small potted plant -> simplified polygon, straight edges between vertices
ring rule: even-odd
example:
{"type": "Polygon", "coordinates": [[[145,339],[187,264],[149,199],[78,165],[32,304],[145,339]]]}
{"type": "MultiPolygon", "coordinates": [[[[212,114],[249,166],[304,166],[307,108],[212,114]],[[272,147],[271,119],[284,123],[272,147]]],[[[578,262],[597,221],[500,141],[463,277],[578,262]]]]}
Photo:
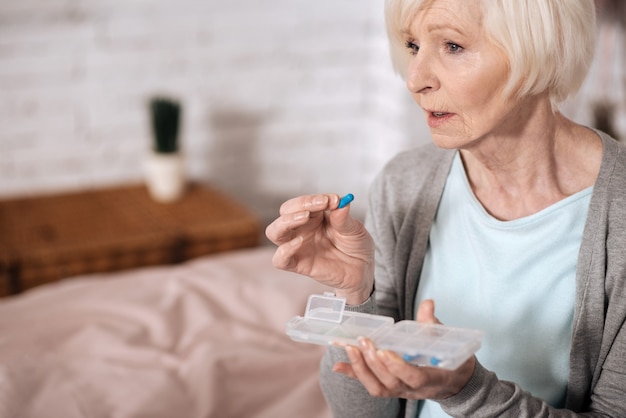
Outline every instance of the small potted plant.
{"type": "Polygon", "coordinates": [[[177,200],[184,191],[186,180],[184,170],[183,158],[180,151],[179,134],[181,107],[179,103],[171,99],[160,97],[154,97],[149,103],[153,141],[153,147],[146,163],[146,179],[149,192],[156,201],[163,202],[171,202],[177,200]]]}

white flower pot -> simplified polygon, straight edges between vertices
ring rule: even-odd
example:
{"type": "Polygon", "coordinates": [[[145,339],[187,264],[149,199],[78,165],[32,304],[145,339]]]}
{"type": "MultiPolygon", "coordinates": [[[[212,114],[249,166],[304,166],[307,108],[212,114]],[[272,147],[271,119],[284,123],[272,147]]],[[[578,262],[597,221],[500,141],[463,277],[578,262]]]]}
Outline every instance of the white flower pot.
{"type": "Polygon", "coordinates": [[[186,184],[186,179],[182,155],[177,153],[173,154],[165,154],[153,153],[147,157],[145,165],[146,184],[152,198],[156,201],[164,203],[172,202],[180,198],[184,191],[186,184]]]}

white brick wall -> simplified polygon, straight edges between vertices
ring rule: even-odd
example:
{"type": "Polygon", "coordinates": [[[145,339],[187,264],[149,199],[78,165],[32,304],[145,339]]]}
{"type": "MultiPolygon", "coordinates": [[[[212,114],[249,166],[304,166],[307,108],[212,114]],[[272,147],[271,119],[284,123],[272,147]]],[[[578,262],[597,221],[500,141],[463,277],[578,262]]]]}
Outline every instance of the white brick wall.
{"type": "MultiPolygon", "coordinates": [[[[190,177],[218,185],[254,209],[265,223],[275,217],[279,204],[290,196],[315,192],[355,193],[354,212],[363,215],[368,185],[384,163],[399,150],[428,139],[422,118],[400,79],[393,74],[389,64],[381,0],[0,0],[0,197],[91,187],[142,180],[142,162],[151,142],[146,103],[154,94],[166,94],[180,100],[184,106],[182,139],[190,177]]],[[[589,124],[588,101],[595,89],[592,76],[581,96],[565,107],[569,114],[589,124]]],[[[626,136],[626,116],[617,125],[626,136]]]]}
{"type": "Polygon", "coordinates": [[[293,195],[322,191],[357,194],[354,208],[358,215],[363,212],[367,187],[373,176],[393,153],[410,145],[416,128],[405,129],[414,109],[402,83],[389,69],[381,0],[231,0],[0,0],[0,197],[91,187],[142,180],[142,161],[151,141],[146,103],[154,94],[166,94],[180,100],[184,106],[182,139],[190,177],[217,184],[249,204],[265,222],[273,218],[281,201],[293,195]]]}

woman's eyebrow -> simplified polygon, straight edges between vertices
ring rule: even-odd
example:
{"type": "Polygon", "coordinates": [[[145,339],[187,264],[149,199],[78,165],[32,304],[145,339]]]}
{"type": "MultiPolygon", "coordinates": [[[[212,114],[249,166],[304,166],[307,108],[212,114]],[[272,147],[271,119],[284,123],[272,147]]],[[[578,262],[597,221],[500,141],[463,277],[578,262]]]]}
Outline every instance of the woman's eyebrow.
{"type": "MultiPolygon", "coordinates": [[[[465,35],[463,30],[457,26],[450,24],[438,24],[432,23],[426,25],[425,28],[427,32],[432,32],[446,30],[450,30],[459,34],[460,35],[465,35]]],[[[406,28],[401,31],[401,34],[407,38],[413,38],[414,36],[412,32],[409,28],[406,28]]]]}
{"type": "Polygon", "coordinates": [[[463,35],[464,33],[460,28],[454,25],[450,24],[436,24],[432,23],[426,25],[426,29],[428,32],[432,32],[440,30],[451,30],[458,33],[459,35],[463,35]]]}
{"type": "Polygon", "coordinates": [[[402,35],[407,38],[412,38],[413,36],[410,30],[411,29],[406,28],[401,31],[401,35],[402,35]]]}

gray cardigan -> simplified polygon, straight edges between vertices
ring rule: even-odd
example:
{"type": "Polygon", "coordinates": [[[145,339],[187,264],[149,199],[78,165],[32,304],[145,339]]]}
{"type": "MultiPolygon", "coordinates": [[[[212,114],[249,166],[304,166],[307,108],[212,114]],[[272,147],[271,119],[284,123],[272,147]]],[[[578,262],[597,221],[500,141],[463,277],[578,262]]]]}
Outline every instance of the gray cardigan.
{"type": "MultiPolygon", "coordinates": [[[[612,417],[626,417],[626,147],[598,131],[603,143],[603,159],[591,200],[577,264],[575,306],[566,409],[557,410],[524,391],[515,383],[498,380],[497,376],[477,363],[473,376],[462,391],[440,403],[449,415],[463,417],[570,417],[585,412],[585,416],[612,417]]],[[[346,309],[392,316],[397,320],[415,318],[415,297],[430,230],[455,151],[445,150],[429,145],[401,153],[389,162],[372,184],[366,224],[376,243],[376,289],[374,297],[359,306],[351,306],[346,309]]],[[[359,382],[334,372],[330,369],[336,361],[348,361],[343,349],[330,346],[321,363],[321,387],[336,418],[359,417],[414,417],[417,401],[371,397],[359,382]]]]}

